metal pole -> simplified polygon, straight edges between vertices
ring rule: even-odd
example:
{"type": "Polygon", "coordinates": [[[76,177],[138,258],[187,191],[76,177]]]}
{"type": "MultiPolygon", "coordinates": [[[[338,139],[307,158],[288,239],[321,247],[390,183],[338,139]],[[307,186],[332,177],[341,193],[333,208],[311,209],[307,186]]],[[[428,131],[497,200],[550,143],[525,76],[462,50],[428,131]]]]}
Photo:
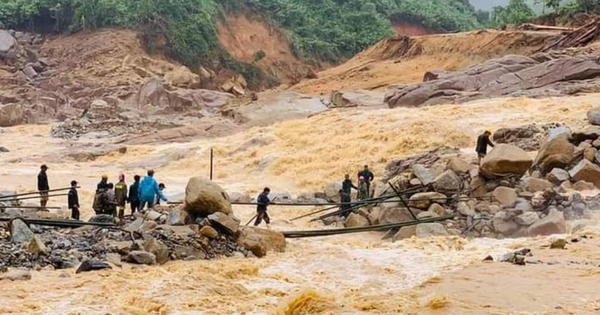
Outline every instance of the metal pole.
{"type": "Polygon", "coordinates": [[[214,152],[212,147],[211,146],[210,157],[210,179],[212,182],[213,178],[213,162],[214,152]]]}
{"type": "MultiPolygon", "coordinates": [[[[48,192],[46,193],[54,192],[63,191],[71,189],[71,187],[68,188],[64,188],[54,189],[46,191],[38,191],[26,193],[19,194],[13,195],[6,195],[0,196],[0,201],[5,201],[1,199],[9,198],[12,198],[30,195],[37,194],[38,194],[41,192],[48,192]]],[[[81,187],[77,187],[75,188],[79,188],[81,187]]]]}
{"type": "Polygon", "coordinates": [[[38,196],[27,197],[15,199],[8,199],[0,200],[2,202],[12,202],[24,200],[35,199],[39,199],[43,197],[47,197],[47,198],[63,196],[68,196],[68,194],[54,194],[56,195],[38,196]]]}

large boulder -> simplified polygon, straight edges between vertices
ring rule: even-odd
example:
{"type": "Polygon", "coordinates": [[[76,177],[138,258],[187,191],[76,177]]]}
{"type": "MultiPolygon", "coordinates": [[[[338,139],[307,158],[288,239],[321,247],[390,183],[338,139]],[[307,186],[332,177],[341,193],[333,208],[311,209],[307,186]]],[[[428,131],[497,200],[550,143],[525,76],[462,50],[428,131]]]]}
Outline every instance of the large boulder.
{"type": "Polygon", "coordinates": [[[342,189],[342,184],[338,182],[332,182],[327,184],[326,184],[324,188],[324,193],[328,200],[330,200],[336,202],[340,202],[341,198],[338,191],[342,189]]]}
{"type": "Polygon", "coordinates": [[[528,228],[528,235],[532,236],[543,235],[562,234],[566,233],[566,224],[564,214],[555,209],[551,209],[548,215],[542,219],[536,222],[528,228]]]}
{"type": "Polygon", "coordinates": [[[423,165],[419,164],[415,164],[411,167],[413,174],[414,174],[416,178],[418,178],[423,185],[428,185],[433,182],[435,178],[433,172],[429,169],[423,165]]]}
{"type": "Polygon", "coordinates": [[[187,212],[194,216],[199,216],[204,217],[217,212],[228,214],[232,213],[232,208],[227,193],[217,184],[207,179],[200,177],[192,177],[187,184],[184,208],[187,212]]]}
{"type": "Polygon", "coordinates": [[[31,242],[35,236],[33,232],[32,232],[24,221],[20,219],[11,220],[10,227],[11,238],[13,242],[22,244],[31,242]]]}
{"type": "Polygon", "coordinates": [[[144,251],[132,251],[128,253],[127,260],[128,262],[136,264],[150,265],[154,265],[157,263],[155,255],[151,253],[144,251]]]}
{"type": "Polygon", "coordinates": [[[593,125],[600,125],[600,110],[599,106],[588,111],[587,116],[589,123],[593,125]]]}
{"type": "Polygon", "coordinates": [[[537,212],[525,212],[515,218],[515,222],[520,225],[525,226],[529,226],[533,224],[539,220],[539,216],[537,212]]]}
{"type": "Polygon", "coordinates": [[[492,220],[493,226],[496,232],[500,233],[505,236],[511,236],[519,230],[519,226],[507,212],[503,211],[499,211],[499,212],[495,214],[492,220]]]}
{"type": "Polygon", "coordinates": [[[512,207],[516,204],[518,197],[518,196],[515,190],[511,188],[507,187],[497,187],[494,191],[493,193],[494,199],[502,204],[503,206],[508,207],[512,207]]]}
{"type": "Polygon", "coordinates": [[[447,170],[435,178],[434,183],[435,191],[453,192],[461,190],[463,185],[461,179],[455,172],[451,170],[447,170]]]}
{"type": "MultiPolygon", "coordinates": [[[[376,224],[387,224],[398,223],[408,221],[413,219],[407,209],[403,208],[395,207],[397,208],[382,208],[378,211],[373,213],[370,217],[373,219],[371,223],[376,224]]],[[[411,210],[417,215],[418,210],[411,210]]]]}
{"type": "Polygon", "coordinates": [[[525,191],[533,193],[540,191],[544,191],[545,190],[554,187],[554,185],[550,182],[546,180],[532,177],[529,177],[522,181],[522,186],[525,191]]]}
{"type": "Polygon", "coordinates": [[[236,217],[220,212],[215,212],[207,217],[210,222],[222,230],[229,234],[233,235],[237,232],[240,225],[240,221],[236,217]]]}
{"type": "Polygon", "coordinates": [[[331,108],[347,107],[363,107],[380,106],[384,106],[384,94],[379,92],[375,92],[366,90],[336,90],[332,92],[331,99],[331,108]]]}
{"type": "Polygon", "coordinates": [[[447,196],[443,194],[435,192],[426,192],[422,193],[418,193],[413,195],[409,200],[409,206],[414,207],[420,209],[428,209],[432,203],[445,204],[447,201],[447,196]]]}
{"type": "Polygon", "coordinates": [[[452,157],[448,162],[446,166],[447,169],[452,171],[457,174],[466,174],[468,173],[475,168],[474,165],[471,164],[463,159],[462,159],[458,157],[452,157]]]}
{"type": "Polygon", "coordinates": [[[267,230],[254,227],[245,227],[240,230],[240,234],[238,238],[238,243],[246,249],[252,252],[255,256],[260,257],[266,256],[267,251],[285,252],[286,242],[284,235],[279,232],[271,230],[267,230]]]}
{"type": "Polygon", "coordinates": [[[416,228],[416,236],[419,238],[423,238],[435,236],[445,236],[449,235],[448,231],[446,229],[442,224],[438,223],[421,223],[423,224],[418,224],[416,228]]]}
{"type": "Polygon", "coordinates": [[[585,181],[593,183],[596,187],[600,188],[600,167],[597,165],[589,161],[584,159],[575,166],[570,172],[571,177],[575,182],[580,181],[585,181]]]}
{"type": "Polygon", "coordinates": [[[569,142],[571,135],[568,128],[561,128],[556,129],[553,136],[549,137],[542,145],[533,163],[534,167],[538,169],[544,175],[546,174],[555,168],[564,168],[570,164],[574,157],[575,150],[575,146],[569,142]]]}
{"type": "Polygon", "coordinates": [[[16,104],[0,105],[0,127],[8,127],[15,126],[21,124],[25,122],[25,114],[23,109],[21,105],[16,104]]]}
{"type": "Polygon", "coordinates": [[[349,228],[356,227],[365,227],[370,225],[368,219],[357,213],[351,213],[346,219],[345,223],[345,227],[349,228]]]}
{"type": "Polygon", "coordinates": [[[169,214],[167,220],[167,224],[174,226],[182,225],[186,225],[187,224],[189,220],[189,216],[187,212],[181,208],[180,207],[176,207],[169,210],[169,214]]]}
{"type": "Polygon", "coordinates": [[[515,146],[504,144],[497,144],[495,148],[482,160],[481,174],[488,178],[494,178],[498,176],[514,174],[520,176],[524,175],[531,166],[533,162],[532,158],[523,150],[515,146]]]}
{"type": "Polygon", "coordinates": [[[17,44],[17,40],[6,30],[0,30],[0,55],[5,54],[9,52],[15,48],[17,44]]]}
{"type": "Polygon", "coordinates": [[[416,236],[416,231],[417,227],[416,225],[412,225],[410,226],[402,227],[393,237],[393,241],[397,241],[399,240],[411,238],[411,237],[416,236]]]}

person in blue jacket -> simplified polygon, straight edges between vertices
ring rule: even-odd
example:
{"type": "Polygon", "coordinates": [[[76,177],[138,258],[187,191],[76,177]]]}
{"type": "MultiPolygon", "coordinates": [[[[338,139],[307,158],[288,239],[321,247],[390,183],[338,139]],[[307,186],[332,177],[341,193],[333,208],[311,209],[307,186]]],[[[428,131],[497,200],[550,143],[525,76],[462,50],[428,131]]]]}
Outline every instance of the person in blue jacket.
{"type": "Polygon", "coordinates": [[[157,182],[153,177],[154,175],[154,170],[149,170],[147,174],[144,178],[139,185],[138,193],[141,205],[140,208],[140,212],[146,208],[146,204],[150,208],[154,208],[155,201],[157,196],[161,199],[166,202],[168,200],[161,191],[157,182]]]}

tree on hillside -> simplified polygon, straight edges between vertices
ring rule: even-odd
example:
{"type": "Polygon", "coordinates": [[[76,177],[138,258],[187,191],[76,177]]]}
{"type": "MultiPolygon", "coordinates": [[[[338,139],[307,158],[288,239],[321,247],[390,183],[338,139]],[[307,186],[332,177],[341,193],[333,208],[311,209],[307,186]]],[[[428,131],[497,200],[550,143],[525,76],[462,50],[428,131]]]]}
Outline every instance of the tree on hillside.
{"type": "Polygon", "coordinates": [[[535,4],[539,4],[544,6],[544,8],[549,8],[554,10],[555,12],[561,6],[562,2],[562,0],[535,0],[535,4]]]}
{"type": "Polygon", "coordinates": [[[512,24],[520,24],[534,17],[535,17],[535,13],[527,4],[524,0],[510,0],[510,3],[504,7],[500,6],[494,7],[492,15],[492,19],[495,25],[498,26],[512,24]]]}

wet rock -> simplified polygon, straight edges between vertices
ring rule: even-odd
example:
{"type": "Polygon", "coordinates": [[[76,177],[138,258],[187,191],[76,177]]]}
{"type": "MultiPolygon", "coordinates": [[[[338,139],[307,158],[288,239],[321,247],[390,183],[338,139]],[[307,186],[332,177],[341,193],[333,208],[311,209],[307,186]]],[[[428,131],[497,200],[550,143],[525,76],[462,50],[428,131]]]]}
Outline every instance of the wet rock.
{"type": "Polygon", "coordinates": [[[442,206],[436,203],[434,203],[429,207],[427,211],[433,213],[437,214],[439,216],[443,216],[447,215],[447,213],[446,209],[442,206]]]}
{"type": "Polygon", "coordinates": [[[0,273],[0,281],[6,280],[13,281],[18,281],[31,280],[32,276],[30,271],[13,269],[5,273],[0,273]]]}
{"type": "Polygon", "coordinates": [[[455,172],[451,170],[447,170],[438,176],[434,180],[434,186],[436,191],[440,191],[449,192],[459,191],[462,187],[462,182],[459,176],[457,176],[455,172]]]}
{"type": "Polygon", "coordinates": [[[586,191],[593,190],[597,187],[592,183],[588,182],[584,180],[580,180],[582,181],[578,181],[572,185],[572,189],[576,190],[577,191],[586,191]]]}
{"type": "Polygon", "coordinates": [[[558,240],[554,240],[550,245],[550,249],[565,249],[566,245],[567,245],[567,241],[564,239],[556,239],[558,240]]]}
{"type": "Polygon", "coordinates": [[[167,224],[174,226],[186,225],[188,223],[189,219],[188,213],[181,208],[177,207],[170,210],[169,213],[167,220],[167,224]]]}
{"type": "Polygon", "coordinates": [[[524,190],[532,193],[545,190],[553,187],[554,185],[548,181],[547,180],[530,177],[528,178],[527,178],[522,182],[522,186],[524,190]]]}
{"type": "Polygon", "coordinates": [[[49,253],[51,251],[45,245],[39,236],[35,235],[32,240],[28,243],[26,247],[29,252],[35,255],[45,255],[49,253]]]}
{"type": "Polygon", "coordinates": [[[512,207],[516,204],[518,196],[515,190],[511,188],[505,187],[499,187],[494,190],[493,195],[495,200],[501,203],[503,206],[508,207],[512,207]]]}
{"type": "Polygon", "coordinates": [[[232,212],[231,204],[227,194],[220,186],[213,182],[202,177],[191,177],[186,187],[186,193],[184,209],[193,216],[200,216],[205,217],[211,214],[218,213],[228,214],[232,212]]]}
{"type": "Polygon", "coordinates": [[[418,193],[412,196],[409,200],[409,205],[416,208],[423,209],[428,209],[432,203],[445,204],[447,201],[447,197],[441,193],[433,192],[426,192],[422,193],[418,193]]]}
{"type": "Polygon", "coordinates": [[[102,214],[98,215],[95,215],[91,218],[90,218],[89,222],[98,223],[113,223],[115,222],[115,218],[111,215],[102,214]]]}
{"type": "Polygon", "coordinates": [[[459,202],[457,206],[457,211],[461,214],[465,216],[474,216],[476,213],[474,209],[466,202],[459,202]]]}
{"type": "Polygon", "coordinates": [[[569,165],[569,163],[573,160],[575,151],[575,146],[569,141],[571,136],[570,130],[566,126],[550,130],[551,137],[550,135],[542,145],[533,163],[536,169],[540,170],[545,175],[553,169],[556,168],[563,168],[569,165]]]}
{"type": "Polygon", "coordinates": [[[215,212],[207,217],[209,221],[217,227],[223,229],[227,233],[232,235],[236,233],[240,225],[239,219],[221,212],[215,212]]]}
{"type": "Polygon", "coordinates": [[[512,235],[519,230],[519,225],[513,221],[511,216],[505,211],[500,211],[494,215],[494,217],[492,220],[495,231],[507,237],[512,235]]]}
{"type": "Polygon", "coordinates": [[[416,231],[417,227],[418,226],[415,225],[411,226],[401,227],[399,231],[394,235],[392,239],[394,242],[399,240],[411,238],[411,237],[416,236],[416,231]]]}
{"type": "Polygon", "coordinates": [[[593,183],[595,186],[600,188],[600,167],[587,160],[583,160],[578,164],[570,171],[570,175],[575,182],[582,180],[593,183]]]}
{"type": "Polygon", "coordinates": [[[577,144],[583,142],[587,140],[594,141],[600,137],[600,126],[596,126],[592,125],[591,126],[587,126],[572,133],[572,141],[577,144]]]}
{"type": "Polygon", "coordinates": [[[262,257],[266,255],[267,251],[285,252],[286,243],[285,238],[282,233],[276,231],[263,229],[252,227],[245,227],[241,229],[240,237],[238,239],[238,243],[258,257],[262,257]]]}
{"type": "Polygon", "coordinates": [[[498,144],[482,161],[481,173],[487,178],[494,178],[500,175],[505,175],[512,174],[522,176],[531,166],[533,162],[532,160],[526,152],[519,148],[511,145],[502,144],[498,144]]]}
{"type": "Polygon", "coordinates": [[[426,211],[419,213],[417,216],[417,217],[420,221],[422,219],[435,218],[439,217],[439,215],[435,213],[427,211],[426,211]]]}
{"type": "Polygon", "coordinates": [[[423,224],[418,224],[416,228],[416,236],[419,238],[423,238],[435,236],[446,236],[448,235],[448,231],[446,229],[442,224],[438,223],[421,223],[423,224]]]}
{"type": "Polygon", "coordinates": [[[587,115],[588,121],[590,124],[595,125],[600,125],[600,108],[596,107],[588,111],[587,115]]]}
{"type": "Polygon", "coordinates": [[[217,231],[215,229],[210,226],[205,226],[200,229],[199,233],[211,239],[217,238],[219,235],[217,231]]]}
{"type": "Polygon", "coordinates": [[[365,227],[370,225],[368,220],[364,217],[356,213],[351,213],[347,218],[345,222],[345,227],[349,228],[354,227],[365,227]]]}
{"type": "Polygon", "coordinates": [[[250,203],[252,202],[252,198],[247,194],[237,192],[233,192],[228,194],[230,198],[231,203],[250,203]]]}
{"type": "Polygon", "coordinates": [[[109,264],[102,262],[90,260],[87,260],[80,264],[80,265],[76,271],[76,275],[77,274],[84,272],[96,271],[101,270],[108,269],[112,269],[112,268],[109,264]]]}
{"type": "Polygon", "coordinates": [[[12,242],[19,243],[28,243],[33,240],[35,236],[33,232],[32,232],[24,221],[20,219],[15,219],[10,223],[11,238],[12,242]]]}
{"type": "Polygon", "coordinates": [[[154,265],[157,263],[155,255],[151,253],[144,251],[132,251],[128,254],[127,259],[127,261],[131,263],[137,264],[148,265],[154,265]]]}
{"type": "Polygon", "coordinates": [[[326,184],[324,188],[324,193],[327,199],[332,201],[335,202],[340,202],[340,197],[339,192],[342,188],[342,184],[338,182],[332,182],[327,184],[326,184]]]}
{"type": "Polygon", "coordinates": [[[566,224],[565,219],[563,214],[555,209],[551,209],[548,215],[535,223],[528,228],[528,235],[533,236],[541,235],[562,234],[566,233],[566,224]]]}
{"type": "Polygon", "coordinates": [[[522,226],[529,226],[533,224],[539,220],[539,215],[535,212],[526,212],[516,217],[515,220],[516,223],[522,226]]]}
{"type": "Polygon", "coordinates": [[[155,257],[156,262],[161,265],[166,263],[169,259],[169,250],[167,246],[162,242],[153,238],[148,238],[143,242],[143,247],[146,252],[152,253],[155,257]]]}
{"type": "Polygon", "coordinates": [[[556,185],[560,185],[561,183],[570,179],[570,177],[569,173],[565,170],[560,168],[553,168],[551,172],[547,175],[547,179],[551,182],[556,185]]]}
{"type": "Polygon", "coordinates": [[[426,168],[424,165],[418,164],[416,164],[412,166],[412,171],[414,175],[418,178],[423,185],[427,185],[431,184],[434,180],[435,179],[433,174],[430,169],[426,168]]]}

